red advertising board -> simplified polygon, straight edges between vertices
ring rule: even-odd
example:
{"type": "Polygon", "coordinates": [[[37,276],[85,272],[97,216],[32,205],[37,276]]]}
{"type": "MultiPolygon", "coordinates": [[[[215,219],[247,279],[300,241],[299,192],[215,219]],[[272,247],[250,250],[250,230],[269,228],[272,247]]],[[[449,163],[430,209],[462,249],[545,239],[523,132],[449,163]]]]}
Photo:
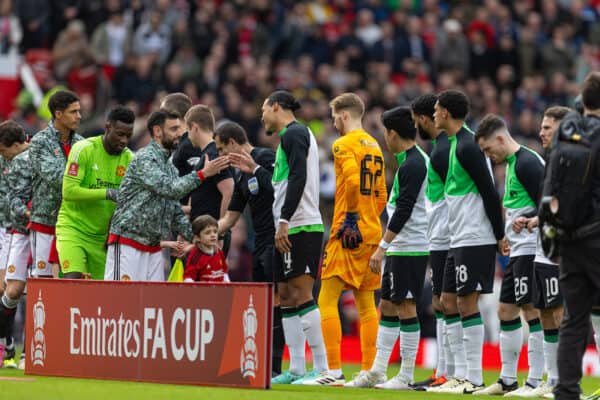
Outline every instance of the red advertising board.
{"type": "Polygon", "coordinates": [[[27,286],[28,292],[25,347],[27,351],[26,374],[80,377],[171,383],[266,388],[270,388],[272,305],[272,284],[228,284],[117,282],[40,279],[28,279],[27,286]]]}

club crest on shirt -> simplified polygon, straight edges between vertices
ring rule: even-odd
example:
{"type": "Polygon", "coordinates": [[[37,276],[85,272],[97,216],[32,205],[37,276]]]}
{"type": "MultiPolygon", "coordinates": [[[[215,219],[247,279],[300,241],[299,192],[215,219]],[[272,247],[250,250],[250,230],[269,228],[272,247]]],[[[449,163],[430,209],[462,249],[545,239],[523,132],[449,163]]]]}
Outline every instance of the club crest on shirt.
{"type": "Polygon", "coordinates": [[[116,170],[116,176],[118,177],[122,177],[126,174],[125,173],[126,170],[124,166],[119,165],[116,170]]]}
{"type": "Polygon", "coordinates": [[[67,260],[66,259],[63,263],[63,270],[65,270],[69,269],[70,265],[70,262],[67,260]]]}
{"type": "Polygon", "coordinates": [[[54,154],[55,156],[59,156],[59,154],[60,150],[58,149],[54,149],[54,154]]]}
{"type": "Polygon", "coordinates": [[[12,264],[8,266],[7,270],[9,273],[13,273],[17,270],[16,269],[15,265],[12,265],[12,264]]]}
{"type": "Polygon", "coordinates": [[[38,269],[42,270],[46,268],[46,263],[44,261],[40,260],[37,264],[38,269]]]}
{"type": "Polygon", "coordinates": [[[121,277],[121,281],[129,281],[132,279],[126,274],[125,274],[121,277]]]}
{"type": "Polygon", "coordinates": [[[78,174],[78,164],[76,163],[71,163],[68,170],[68,175],[71,176],[77,176],[78,174]]]}

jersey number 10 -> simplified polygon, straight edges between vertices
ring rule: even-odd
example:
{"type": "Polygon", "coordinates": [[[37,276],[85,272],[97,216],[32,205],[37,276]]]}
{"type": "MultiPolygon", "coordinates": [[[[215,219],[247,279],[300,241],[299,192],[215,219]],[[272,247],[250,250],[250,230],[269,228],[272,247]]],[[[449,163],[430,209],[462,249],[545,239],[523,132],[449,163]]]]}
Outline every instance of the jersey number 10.
{"type": "MultiPolygon", "coordinates": [[[[370,196],[374,187],[377,187],[377,180],[382,176],[383,170],[383,158],[379,156],[375,156],[368,154],[361,160],[360,179],[360,194],[370,196]]],[[[378,195],[377,190],[375,195],[378,195]]]]}

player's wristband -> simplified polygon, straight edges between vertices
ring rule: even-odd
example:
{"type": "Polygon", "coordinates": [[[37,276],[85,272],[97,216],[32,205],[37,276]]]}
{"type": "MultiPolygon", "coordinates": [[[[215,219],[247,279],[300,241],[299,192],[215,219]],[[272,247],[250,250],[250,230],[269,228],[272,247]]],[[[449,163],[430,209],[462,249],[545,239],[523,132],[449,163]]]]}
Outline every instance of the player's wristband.
{"type": "Polygon", "coordinates": [[[379,247],[385,250],[386,250],[391,246],[391,242],[387,242],[383,239],[382,239],[379,244],[379,247]]]}
{"type": "Polygon", "coordinates": [[[203,182],[204,182],[206,178],[205,177],[202,170],[198,170],[197,173],[198,176],[202,183],[203,182]]]}

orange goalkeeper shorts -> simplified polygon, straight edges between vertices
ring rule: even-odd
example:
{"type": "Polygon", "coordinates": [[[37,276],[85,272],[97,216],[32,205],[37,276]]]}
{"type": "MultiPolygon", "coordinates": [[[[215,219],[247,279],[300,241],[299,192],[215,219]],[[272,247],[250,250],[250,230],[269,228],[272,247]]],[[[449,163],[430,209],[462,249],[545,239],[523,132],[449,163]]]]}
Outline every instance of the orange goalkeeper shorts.
{"type": "Polygon", "coordinates": [[[369,267],[369,260],[371,256],[377,248],[378,245],[362,244],[356,249],[351,250],[342,248],[342,244],[340,240],[334,237],[329,239],[326,245],[322,263],[321,278],[323,280],[333,277],[337,277],[346,283],[347,289],[370,290],[377,290],[380,286],[380,274],[372,272],[369,267]]]}

